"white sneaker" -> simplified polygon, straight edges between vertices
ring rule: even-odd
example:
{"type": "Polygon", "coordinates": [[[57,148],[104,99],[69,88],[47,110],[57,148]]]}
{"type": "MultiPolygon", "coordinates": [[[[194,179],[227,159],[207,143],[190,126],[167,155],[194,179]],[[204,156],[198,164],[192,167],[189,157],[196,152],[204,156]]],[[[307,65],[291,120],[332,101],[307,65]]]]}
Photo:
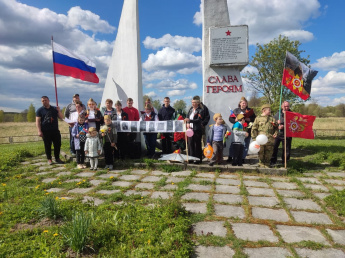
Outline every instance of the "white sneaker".
{"type": "Polygon", "coordinates": [[[113,165],[109,165],[108,169],[109,167],[109,170],[112,170],[113,169],[113,165]]]}
{"type": "Polygon", "coordinates": [[[109,167],[109,165],[107,165],[106,164],[105,169],[108,169],[109,167]]]}
{"type": "Polygon", "coordinates": [[[83,169],[83,165],[82,164],[78,164],[77,167],[79,169],[83,169]]]}

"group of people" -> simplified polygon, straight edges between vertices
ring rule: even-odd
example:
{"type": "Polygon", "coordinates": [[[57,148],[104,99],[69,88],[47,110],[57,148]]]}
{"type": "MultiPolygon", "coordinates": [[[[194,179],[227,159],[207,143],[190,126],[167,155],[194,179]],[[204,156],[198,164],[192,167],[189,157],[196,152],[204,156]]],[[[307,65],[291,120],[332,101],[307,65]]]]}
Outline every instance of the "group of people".
{"type": "MultiPolygon", "coordinates": [[[[70,148],[71,154],[76,156],[77,168],[81,169],[86,168],[85,161],[86,155],[90,160],[91,170],[96,170],[98,165],[98,157],[103,151],[107,168],[112,170],[114,158],[123,160],[132,152],[131,145],[138,137],[138,133],[117,132],[112,121],[165,121],[179,119],[185,121],[187,128],[193,129],[193,136],[189,137],[187,141],[189,155],[199,159],[193,162],[200,165],[203,157],[202,152],[203,146],[211,145],[215,154],[210,160],[209,165],[219,164],[223,162],[223,151],[229,132],[220,112],[212,116],[216,124],[211,125],[206,138],[206,127],[210,119],[210,114],[208,109],[201,101],[199,96],[193,97],[191,106],[185,116],[181,110],[177,111],[171,106],[169,97],[164,97],[164,103],[158,111],[154,108],[149,98],[145,100],[144,110],[140,112],[134,107],[132,98],[127,98],[127,106],[123,108],[120,101],[116,101],[114,107],[112,99],[107,99],[104,107],[98,109],[97,104],[91,97],[85,106],[80,100],[79,94],[74,94],[72,102],[66,108],[64,116],[61,112],[60,108],[51,106],[47,95],[41,98],[43,106],[36,111],[36,124],[39,136],[43,137],[48,164],[52,164],[51,144],[54,144],[54,154],[56,163],[64,163],[60,158],[61,137],[58,125],[58,118],[66,120],[70,126],[70,148]]],[[[260,134],[265,134],[268,138],[268,143],[262,146],[259,153],[260,166],[272,166],[276,164],[279,145],[284,139],[284,113],[289,110],[289,104],[286,100],[282,106],[281,114],[274,117],[270,115],[270,105],[263,105],[261,109],[262,114],[257,117],[252,109],[248,107],[248,101],[242,97],[237,108],[233,112],[229,119],[233,126],[230,131],[232,131],[232,139],[229,151],[228,162],[235,166],[242,166],[247,155],[251,138],[254,140],[260,134]]],[[[178,148],[183,148],[184,137],[176,133],[161,133],[163,154],[171,153],[173,144],[178,148]]],[[[144,137],[147,150],[146,156],[150,158],[155,157],[157,133],[153,132],[145,132],[144,137]]],[[[291,138],[287,138],[287,160],[290,156],[291,138]]]]}

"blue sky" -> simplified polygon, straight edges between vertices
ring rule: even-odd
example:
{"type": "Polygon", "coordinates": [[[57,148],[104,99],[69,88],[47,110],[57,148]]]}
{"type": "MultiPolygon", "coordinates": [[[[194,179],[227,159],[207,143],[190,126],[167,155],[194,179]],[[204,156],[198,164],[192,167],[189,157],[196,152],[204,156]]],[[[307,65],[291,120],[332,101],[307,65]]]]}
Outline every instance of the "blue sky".
{"type": "MultiPolygon", "coordinates": [[[[0,0],[0,109],[7,111],[21,111],[29,107],[32,102],[37,109],[41,105],[40,100],[41,95],[48,95],[55,106],[55,97],[50,39],[52,34],[56,42],[91,59],[96,65],[100,83],[93,84],[67,77],[57,76],[59,106],[66,106],[71,100],[73,93],[79,93],[83,102],[92,96],[98,103],[101,99],[122,8],[123,0],[100,0],[96,1],[86,0],[21,0],[0,0]]],[[[305,50],[305,54],[310,56],[312,68],[319,71],[313,82],[311,95],[312,100],[323,106],[345,103],[345,19],[342,12],[345,8],[345,1],[333,0],[258,0],[242,1],[228,0],[231,25],[247,24],[249,28],[249,57],[255,53],[255,43],[264,44],[281,34],[302,42],[300,49],[305,50]]],[[[200,9],[201,0],[139,0],[139,8],[141,51],[143,67],[143,91],[154,99],[163,100],[164,96],[170,96],[173,101],[183,99],[189,103],[192,96],[202,94],[201,42],[202,32],[200,9]]],[[[245,96],[250,98],[251,92],[244,82],[245,96]]],[[[242,72],[254,69],[248,66],[242,72]]]]}

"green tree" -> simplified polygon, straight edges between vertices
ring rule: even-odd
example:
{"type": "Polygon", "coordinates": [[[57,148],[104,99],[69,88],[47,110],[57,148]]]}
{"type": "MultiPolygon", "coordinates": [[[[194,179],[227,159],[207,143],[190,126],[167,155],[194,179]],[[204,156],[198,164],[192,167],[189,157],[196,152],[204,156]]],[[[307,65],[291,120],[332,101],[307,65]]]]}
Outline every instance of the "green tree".
{"type": "Polygon", "coordinates": [[[151,102],[153,106],[157,111],[158,112],[162,106],[162,103],[158,100],[155,100],[151,101],[151,102]]]}
{"type": "Polygon", "coordinates": [[[35,112],[35,108],[32,103],[31,104],[28,109],[27,116],[27,121],[30,122],[35,122],[36,117],[35,112]]]}
{"type": "Polygon", "coordinates": [[[292,104],[297,103],[301,103],[301,99],[284,86],[281,86],[282,77],[285,61],[286,51],[288,51],[298,58],[304,64],[308,65],[310,61],[308,55],[307,58],[302,58],[300,54],[306,51],[299,50],[300,42],[298,41],[292,41],[287,37],[280,35],[278,39],[274,39],[268,43],[263,45],[257,44],[256,47],[256,52],[249,64],[258,70],[254,72],[246,72],[244,78],[247,78],[248,83],[251,88],[264,96],[264,101],[272,106],[273,109],[279,109],[281,87],[283,87],[282,100],[287,100],[292,104]]]}
{"type": "Polygon", "coordinates": [[[183,100],[180,100],[176,101],[173,105],[173,107],[176,111],[180,109],[185,113],[186,113],[186,109],[187,105],[185,101],[183,100]]]}
{"type": "Polygon", "coordinates": [[[2,110],[0,110],[0,121],[1,123],[4,122],[4,111],[2,110]]]}

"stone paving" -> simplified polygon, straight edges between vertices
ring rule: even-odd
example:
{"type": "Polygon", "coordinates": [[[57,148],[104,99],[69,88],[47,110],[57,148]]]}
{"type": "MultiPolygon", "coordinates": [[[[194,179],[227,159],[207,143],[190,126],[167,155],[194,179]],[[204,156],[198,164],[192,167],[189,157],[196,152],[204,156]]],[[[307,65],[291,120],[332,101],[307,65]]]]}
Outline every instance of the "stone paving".
{"type": "Polygon", "coordinates": [[[185,191],[181,198],[183,205],[188,211],[205,215],[205,219],[193,225],[193,232],[196,245],[194,257],[231,257],[237,252],[248,257],[345,257],[345,220],[325,205],[323,199],[338,188],[345,186],[345,172],[334,172],[322,171],[315,174],[308,173],[306,178],[302,174],[297,177],[289,176],[273,176],[265,174],[250,174],[235,172],[211,172],[190,170],[168,173],[157,170],[152,171],[141,169],[105,171],[100,169],[93,173],[89,169],[68,171],[62,164],[43,168],[46,163],[36,159],[31,165],[37,166],[36,174],[46,191],[64,199],[79,198],[85,203],[90,202],[100,206],[103,202],[102,195],[140,195],[144,198],[158,199],[157,198],[167,199],[174,196],[178,187],[183,185],[185,191]],[[218,237],[229,243],[234,240],[245,242],[244,247],[239,251],[231,244],[220,246],[205,245],[198,243],[205,237],[218,237]]]}

